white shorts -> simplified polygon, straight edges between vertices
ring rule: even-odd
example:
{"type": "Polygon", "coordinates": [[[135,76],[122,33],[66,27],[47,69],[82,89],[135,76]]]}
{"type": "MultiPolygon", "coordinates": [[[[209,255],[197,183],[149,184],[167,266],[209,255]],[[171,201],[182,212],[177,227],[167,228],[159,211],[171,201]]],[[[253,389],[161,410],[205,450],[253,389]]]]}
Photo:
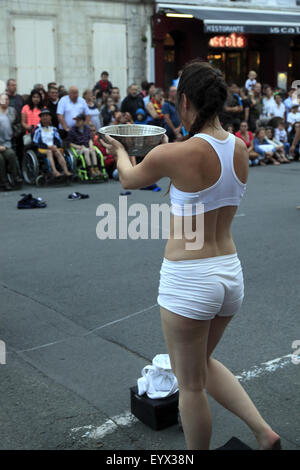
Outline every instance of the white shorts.
{"type": "Polygon", "coordinates": [[[236,253],[233,254],[200,259],[173,261],[164,258],[161,268],[160,273],[159,293],[157,299],[158,304],[162,307],[174,313],[194,319],[205,320],[213,319],[216,315],[221,316],[232,316],[238,312],[242,304],[244,296],[244,286],[243,273],[240,261],[236,253]]]}

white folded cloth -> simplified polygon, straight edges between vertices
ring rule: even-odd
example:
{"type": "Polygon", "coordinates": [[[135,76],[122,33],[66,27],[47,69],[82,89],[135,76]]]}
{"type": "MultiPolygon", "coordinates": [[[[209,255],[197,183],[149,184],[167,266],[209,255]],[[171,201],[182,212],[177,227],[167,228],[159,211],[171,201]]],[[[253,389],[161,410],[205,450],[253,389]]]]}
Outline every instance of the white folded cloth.
{"type": "Polygon", "coordinates": [[[178,390],[178,382],[171,368],[170,359],[168,354],[157,354],[152,361],[152,365],[145,366],[141,371],[142,377],[137,380],[138,390],[138,395],[143,395],[145,392],[149,398],[153,399],[164,398],[176,393],[178,390]]]}

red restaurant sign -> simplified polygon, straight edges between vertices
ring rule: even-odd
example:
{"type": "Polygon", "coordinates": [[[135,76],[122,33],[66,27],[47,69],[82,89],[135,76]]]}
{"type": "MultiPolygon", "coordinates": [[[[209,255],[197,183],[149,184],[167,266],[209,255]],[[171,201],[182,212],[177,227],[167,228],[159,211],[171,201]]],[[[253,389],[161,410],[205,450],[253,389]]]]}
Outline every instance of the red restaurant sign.
{"type": "Polygon", "coordinates": [[[246,47],[246,40],[245,36],[239,34],[233,33],[228,36],[220,35],[222,36],[216,36],[212,37],[209,41],[209,46],[211,47],[226,48],[242,48],[246,47]]]}

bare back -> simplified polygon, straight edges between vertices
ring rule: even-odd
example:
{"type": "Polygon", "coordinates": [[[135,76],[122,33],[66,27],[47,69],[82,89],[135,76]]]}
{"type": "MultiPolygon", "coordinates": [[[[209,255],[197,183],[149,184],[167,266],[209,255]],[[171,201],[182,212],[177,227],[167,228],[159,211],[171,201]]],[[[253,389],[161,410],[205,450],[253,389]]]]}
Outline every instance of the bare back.
{"type": "MultiPolygon", "coordinates": [[[[176,188],[185,192],[195,192],[209,188],[217,182],[221,173],[221,162],[216,152],[210,144],[201,138],[195,137],[185,142],[170,144],[170,150],[172,154],[169,159],[170,165],[170,176],[176,188]]],[[[172,214],[170,222],[170,236],[165,249],[165,258],[170,260],[199,259],[236,253],[236,249],[231,232],[231,225],[238,206],[225,206],[204,213],[204,240],[202,249],[186,249],[187,243],[192,243],[191,239],[186,238],[187,233],[183,223],[181,238],[174,238],[174,223],[178,217],[172,214]]],[[[247,183],[249,164],[247,148],[241,139],[235,138],[235,145],[233,163],[236,175],[242,183],[247,183]]],[[[225,140],[229,133],[222,129],[210,135],[220,140],[225,140]]],[[[196,223],[196,216],[184,216],[185,221],[188,217],[193,231],[198,230],[196,223]]]]}

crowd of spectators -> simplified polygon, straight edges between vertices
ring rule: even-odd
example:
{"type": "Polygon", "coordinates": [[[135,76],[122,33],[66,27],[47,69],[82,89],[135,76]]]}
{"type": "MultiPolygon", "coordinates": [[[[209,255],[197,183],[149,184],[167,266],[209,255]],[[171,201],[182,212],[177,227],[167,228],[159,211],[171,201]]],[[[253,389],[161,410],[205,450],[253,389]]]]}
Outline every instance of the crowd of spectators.
{"type": "MultiPolygon", "coordinates": [[[[176,94],[177,90],[175,82],[166,92],[152,83],[143,81],[140,88],[135,82],[128,87],[126,96],[122,99],[119,88],[111,83],[108,72],[104,71],[93,89],[86,89],[81,98],[77,86],[71,86],[68,91],[54,82],[49,83],[46,91],[42,84],[35,84],[29,95],[20,96],[17,92],[17,81],[9,78],[6,91],[0,95],[0,188],[6,190],[11,189],[22,181],[21,171],[24,146],[31,142],[48,156],[54,175],[58,174],[55,164],[55,159],[61,162],[64,145],[70,144],[84,155],[90,174],[95,176],[98,171],[93,146],[97,146],[103,153],[108,172],[111,177],[115,167],[113,159],[100,144],[97,133],[99,127],[114,124],[139,124],[160,126],[165,128],[170,142],[183,140],[186,132],[181,124],[176,105],[176,94]]],[[[299,143],[295,142],[295,136],[300,125],[300,108],[296,90],[290,89],[287,94],[284,90],[259,83],[255,71],[250,71],[246,83],[241,88],[237,83],[228,82],[228,96],[223,111],[219,117],[224,128],[244,141],[248,149],[250,166],[272,164],[277,165],[299,159],[299,143]]],[[[64,165],[63,170],[68,175],[68,170],[64,165]]],[[[135,165],[135,157],[131,159],[135,165]]]]}

